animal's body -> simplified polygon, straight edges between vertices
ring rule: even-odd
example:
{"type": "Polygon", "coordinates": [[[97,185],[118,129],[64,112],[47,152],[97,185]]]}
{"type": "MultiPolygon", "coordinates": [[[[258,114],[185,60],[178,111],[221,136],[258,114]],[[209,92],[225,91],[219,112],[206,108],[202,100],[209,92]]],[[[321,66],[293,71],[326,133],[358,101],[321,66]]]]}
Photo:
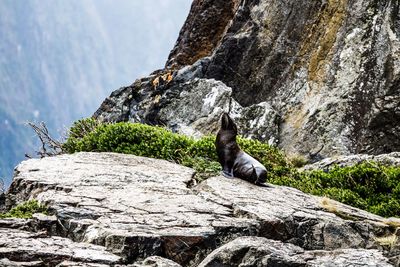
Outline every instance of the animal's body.
{"type": "Polygon", "coordinates": [[[256,184],[262,184],[266,181],[267,171],[265,167],[260,162],[241,150],[236,141],[237,131],[237,126],[227,113],[224,113],[221,118],[221,126],[216,139],[216,148],[220,164],[222,165],[224,175],[230,177],[235,177],[243,179],[256,184]]]}

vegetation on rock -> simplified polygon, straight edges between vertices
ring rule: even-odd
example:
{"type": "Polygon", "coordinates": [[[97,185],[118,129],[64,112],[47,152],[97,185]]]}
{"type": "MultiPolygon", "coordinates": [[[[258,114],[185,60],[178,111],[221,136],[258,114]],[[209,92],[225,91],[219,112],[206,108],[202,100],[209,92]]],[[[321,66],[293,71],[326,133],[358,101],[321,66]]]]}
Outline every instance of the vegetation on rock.
{"type": "Polygon", "coordinates": [[[400,168],[398,167],[380,165],[373,162],[366,162],[349,167],[335,167],[328,171],[317,170],[305,172],[293,171],[289,175],[281,177],[273,177],[269,182],[279,185],[291,186],[307,193],[329,197],[343,203],[386,217],[395,216],[400,217],[400,168]]]}
{"type": "MultiPolygon", "coordinates": [[[[306,193],[328,197],[346,204],[369,211],[376,214],[387,217],[394,216],[400,217],[400,168],[380,165],[372,162],[367,162],[349,167],[335,167],[328,171],[317,170],[304,172],[300,172],[290,163],[286,159],[283,153],[276,148],[264,143],[254,140],[245,139],[238,137],[238,142],[242,149],[257,159],[266,166],[268,173],[268,182],[273,184],[294,187],[306,193]]],[[[114,152],[123,153],[169,160],[195,169],[198,173],[196,179],[202,180],[219,173],[221,168],[218,162],[214,144],[216,136],[207,136],[196,140],[186,136],[174,133],[162,127],[133,123],[122,122],[113,124],[101,124],[92,119],[84,119],[74,123],[70,131],[69,137],[63,146],[64,150],[70,153],[81,151],[114,152]]]]}
{"type": "Polygon", "coordinates": [[[9,211],[5,213],[0,213],[0,217],[1,219],[6,218],[23,218],[27,219],[32,218],[33,213],[42,213],[47,214],[47,208],[43,205],[39,204],[37,200],[31,200],[20,204],[13,208],[9,211]]]}
{"type": "MultiPolygon", "coordinates": [[[[187,136],[174,133],[164,128],[157,126],[152,126],[136,123],[131,123],[121,122],[113,124],[100,124],[91,118],[78,121],[71,127],[69,137],[63,146],[63,150],[72,153],[81,151],[112,152],[122,153],[168,160],[175,162],[194,169],[198,172],[196,178],[202,180],[208,177],[218,174],[221,170],[215,149],[215,136],[206,136],[197,140],[187,136]]],[[[263,163],[271,173],[281,173],[282,167],[289,168],[284,156],[278,149],[258,141],[238,138],[238,142],[243,149],[255,157],[263,163]]]]}

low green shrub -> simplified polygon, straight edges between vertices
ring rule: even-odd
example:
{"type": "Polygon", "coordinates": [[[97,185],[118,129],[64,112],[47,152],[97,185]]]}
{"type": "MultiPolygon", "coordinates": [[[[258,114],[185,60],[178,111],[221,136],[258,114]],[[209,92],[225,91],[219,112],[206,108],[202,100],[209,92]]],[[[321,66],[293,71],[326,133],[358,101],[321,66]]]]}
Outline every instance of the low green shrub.
{"type": "MultiPolygon", "coordinates": [[[[187,136],[174,133],[164,128],[157,126],[152,126],[136,123],[130,123],[122,122],[111,124],[101,124],[93,122],[93,119],[86,119],[75,122],[70,130],[70,134],[67,140],[63,145],[63,149],[69,153],[84,151],[107,152],[114,152],[170,160],[195,169],[199,174],[196,176],[201,180],[205,178],[216,174],[220,172],[221,168],[218,162],[215,146],[215,136],[206,136],[196,140],[187,136]],[[88,129],[82,124],[97,125],[89,131],[85,131],[82,135],[82,129],[88,129]]],[[[277,149],[261,142],[242,138],[238,138],[238,142],[246,152],[252,155],[265,165],[269,171],[273,173],[275,169],[279,170],[282,166],[287,166],[284,155],[277,149]]]]}
{"type": "MultiPolygon", "coordinates": [[[[268,171],[268,182],[279,185],[294,187],[306,193],[328,197],[349,205],[370,211],[376,214],[388,217],[393,216],[400,217],[400,167],[394,167],[382,166],[375,163],[368,162],[345,168],[335,167],[327,172],[318,170],[305,172],[300,172],[289,163],[282,152],[276,148],[255,140],[250,140],[238,137],[237,141],[241,148],[264,164],[268,171]]],[[[207,136],[197,140],[186,136],[173,133],[161,127],[132,123],[101,124],[91,119],[85,119],[77,122],[72,126],[69,137],[63,146],[64,150],[70,153],[81,151],[116,152],[170,160],[197,170],[196,179],[203,180],[220,172],[221,168],[218,162],[215,147],[215,136],[207,136]]]]}
{"type": "Polygon", "coordinates": [[[0,213],[0,218],[25,218],[27,219],[32,218],[33,213],[42,213],[47,214],[47,209],[45,206],[41,205],[36,201],[38,200],[31,200],[20,204],[13,208],[8,212],[4,213],[0,213]]]}
{"type": "MultiPolygon", "coordinates": [[[[166,129],[156,126],[150,126],[142,124],[136,124],[120,122],[113,124],[103,124],[99,125],[89,133],[79,138],[73,137],[69,137],[63,147],[70,153],[78,151],[116,152],[118,153],[133,154],[140,156],[159,158],[170,160],[178,160],[182,158],[186,149],[194,143],[194,140],[181,135],[174,134],[166,129]]],[[[73,126],[71,132],[75,132],[78,124],[73,126]]]]}
{"type": "Polygon", "coordinates": [[[334,167],[328,172],[317,170],[306,172],[291,171],[290,175],[278,176],[274,176],[270,182],[276,184],[290,186],[298,189],[304,192],[316,195],[325,196],[343,203],[366,210],[379,215],[387,217],[394,216],[400,217],[400,168],[392,166],[384,166],[371,162],[365,162],[363,163],[349,167],[334,167]]]}

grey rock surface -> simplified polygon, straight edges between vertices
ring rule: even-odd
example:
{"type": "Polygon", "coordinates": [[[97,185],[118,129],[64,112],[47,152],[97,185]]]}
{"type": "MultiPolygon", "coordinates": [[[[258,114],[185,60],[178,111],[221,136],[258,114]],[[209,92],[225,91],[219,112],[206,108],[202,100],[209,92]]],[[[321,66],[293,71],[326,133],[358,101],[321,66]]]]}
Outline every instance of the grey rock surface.
{"type": "Polygon", "coordinates": [[[372,247],[374,242],[373,235],[382,235],[386,226],[382,224],[382,218],[355,208],[330,200],[330,205],[334,206],[341,213],[343,218],[326,210],[321,197],[317,197],[305,194],[293,188],[280,186],[271,186],[267,188],[254,186],[239,179],[220,179],[223,177],[214,177],[205,181],[198,186],[199,194],[218,203],[232,205],[233,212],[237,217],[256,219],[260,224],[259,235],[273,239],[292,243],[306,249],[332,249],[354,247],[372,247]],[[348,220],[349,216],[354,220],[348,220]]]}
{"type": "Polygon", "coordinates": [[[151,256],[140,262],[130,265],[127,266],[130,267],[181,267],[181,265],[174,262],[168,259],[158,256],[151,256]]]}
{"type": "Polygon", "coordinates": [[[2,258],[1,260],[0,258],[0,266],[3,267],[38,267],[43,266],[43,262],[41,261],[31,261],[27,262],[15,261],[10,261],[10,260],[6,258],[2,258]]]}
{"type": "Polygon", "coordinates": [[[161,96],[160,102],[165,101],[165,103],[160,110],[157,118],[172,130],[188,135],[198,137],[212,133],[216,134],[220,126],[220,119],[223,112],[230,112],[232,117],[236,120],[240,131],[245,129],[239,133],[246,137],[267,140],[272,144],[276,144],[278,137],[278,114],[269,104],[265,102],[249,107],[243,107],[232,98],[232,89],[228,87],[223,83],[212,79],[201,79],[195,78],[177,86],[171,86],[167,94],[161,96]],[[172,91],[178,96],[171,97],[172,91]]]}
{"type": "MultiPolygon", "coordinates": [[[[108,267],[111,265],[103,264],[91,263],[85,262],[81,262],[64,261],[62,262],[55,267],[108,267]]],[[[120,266],[124,266],[126,265],[122,265],[120,266]]]]}
{"type": "Polygon", "coordinates": [[[45,232],[49,234],[57,233],[57,220],[56,216],[49,216],[39,213],[34,213],[32,219],[12,218],[8,218],[0,219],[0,228],[16,229],[23,230],[38,232],[45,232]]]}
{"type": "Polygon", "coordinates": [[[16,174],[7,195],[7,205],[11,206],[23,201],[34,198],[47,205],[57,218],[59,225],[57,234],[75,241],[104,246],[109,252],[122,257],[124,264],[142,260],[150,256],[162,256],[184,266],[196,266],[213,250],[230,241],[242,236],[259,236],[294,244],[306,250],[334,250],[346,248],[368,249],[376,247],[374,237],[390,235],[392,230],[381,217],[369,213],[334,201],[329,204],[339,211],[337,215],[328,211],[319,197],[307,195],[293,188],[275,186],[259,187],[239,179],[230,179],[220,176],[211,178],[194,187],[190,187],[193,170],[167,161],[112,153],[79,153],[72,155],[63,155],[49,158],[25,160],[16,169],[16,174]]]}
{"type": "Polygon", "coordinates": [[[129,97],[113,95],[105,101],[110,108],[101,107],[94,116],[106,121],[125,120],[167,125],[173,129],[178,124],[177,130],[196,133],[199,129],[211,133],[214,127],[206,127],[208,122],[215,125],[217,109],[227,110],[226,102],[235,103],[249,111],[236,113],[235,105],[227,106],[236,119],[248,123],[241,125],[244,135],[277,144],[290,155],[303,155],[313,162],[328,157],[363,153],[372,154],[388,153],[400,150],[400,93],[400,29],[399,24],[400,10],[398,1],[353,0],[309,1],[275,1],[271,0],[243,1],[230,0],[223,4],[218,1],[194,1],[192,10],[171,53],[166,71],[173,71],[174,79],[170,83],[154,87],[151,83],[157,75],[144,78],[123,91],[130,92],[129,97]],[[221,91],[221,88],[229,88],[230,94],[224,96],[224,101],[216,102],[208,113],[198,112],[203,105],[198,101],[204,99],[210,91],[221,91]],[[210,82],[197,93],[196,77],[205,81],[216,80],[219,82],[210,82]],[[187,34],[191,25],[200,25],[196,34],[187,34]],[[201,114],[201,118],[185,118],[186,114],[201,114]],[[206,30],[214,21],[218,26],[214,31],[206,30]],[[175,108],[184,107],[186,112],[170,112],[175,108]],[[212,15],[221,10],[221,17],[212,15]]]}
{"type": "Polygon", "coordinates": [[[223,35],[235,14],[240,3],[240,0],[221,1],[207,0],[193,0],[190,13],[184,25],[181,30],[177,41],[170,54],[166,65],[170,68],[174,68],[193,64],[199,59],[209,55],[219,44],[223,35]],[[193,43],[194,39],[200,41],[193,43]],[[195,21],[191,18],[198,17],[195,21]]]}
{"type": "Polygon", "coordinates": [[[74,242],[69,239],[60,237],[48,237],[35,233],[14,229],[0,228],[0,258],[4,260],[0,261],[0,266],[9,266],[5,264],[14,264],[17,266],[54,266],[66,260],[75,262],[94,263],[98,263],[110,265],[118,263],[121,261],[120,257],[106,251],[104,247],[85,243],[78,243],[74,242]]]}
{"type": "Polygon", "coordinates": [[[393,152],[388,154],[374,155],[361,154],[345,156],[340,156],[331,158],[327,158],[312,164],[307,165],[302,168],[304,170],[313,170],[317,169],[324,170],[328,170],[335,166],[345,167],[346,166],[351,166],[365,162],[372,162],[388,166],[400,166],[400,152],[393,152]]]}
{"type": "Polygon", "coordinates": [[[248,266],[261,267],[284,266],[301,266],[308,267],[333,266],[337,267],[360,266],[381,267],[394,266],[377,250],[351,249],[343,249],[332,251],[325,251],[321,250],[315,251],[307,251],[294,245],[260,237],[240,237],[217,249],[207,256],[199,266],[200,267],[227,266],[248,266]]]}
{"type": "Polygon", "coordinates": [[[30,228],[30,223],[31,225],[32,221],[31,219],[12,218],[11,218],[8,218],[4,219],[0,219],[0,228],[4,228],[17,229],[25,230],[30,228]]]}

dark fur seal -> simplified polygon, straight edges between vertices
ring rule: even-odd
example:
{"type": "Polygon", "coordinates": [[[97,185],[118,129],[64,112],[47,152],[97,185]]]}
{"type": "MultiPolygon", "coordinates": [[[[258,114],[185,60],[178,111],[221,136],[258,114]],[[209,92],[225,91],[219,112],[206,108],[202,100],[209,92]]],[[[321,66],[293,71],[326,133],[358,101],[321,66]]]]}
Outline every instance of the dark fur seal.
{"type": "Polygon", "coordinates": [[[219,161],[223,169],[223,175],[230,177],[235,177],[243,179],[256,184],[262,185],[266,181],[267,171],[265,167],[258,161],[240,149],[240,148],[236,141],[237,131],[237,126],[227,113],[224,113],[221,118],[221,127],[217,135],[216,142],[215,143],[219,161]]]}

